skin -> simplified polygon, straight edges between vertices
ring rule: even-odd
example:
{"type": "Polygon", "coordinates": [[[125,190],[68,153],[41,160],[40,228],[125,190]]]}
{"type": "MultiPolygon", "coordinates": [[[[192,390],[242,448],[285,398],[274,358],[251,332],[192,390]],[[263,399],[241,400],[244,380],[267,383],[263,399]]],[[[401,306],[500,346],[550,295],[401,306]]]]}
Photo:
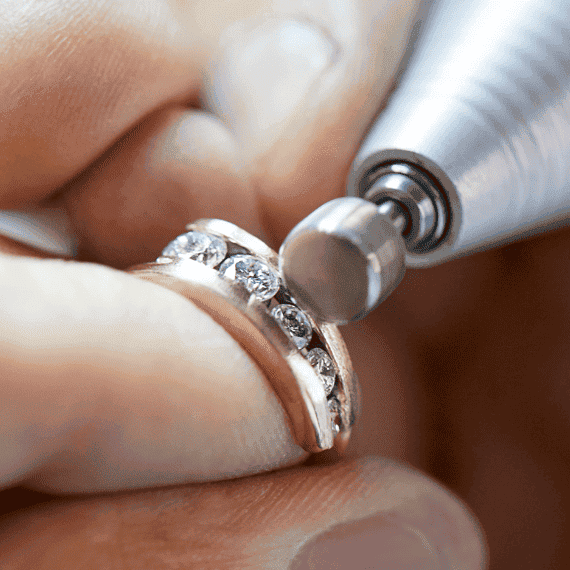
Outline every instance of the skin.
{"type": "Polygon", "coordinates": [[[223,216],[277,246],[294,224],[326,200],[342,195],[350,162],[366,129],[389,90],[415,10],[414,3],[370,1],[303,3],[262,0],[233,2],[118,2],[46,1],[27,4],[9,0],[0,5],[0,209],[62,208],[78,242],[77,260],[62,262],[7,239],[2,240],[2,320],[0,324],[0,448],[1,565],[10,568],[266,568],[285,568],[308,540],[338,525],[371,516],[410,518],[413,528],[429,528],[425,518],[435,514],[445,521],[445,533],[429,538],[463,569],[483,567],[489,542],[492,568],[560,568],[569,555],[566,525],[569,427],[567,389],[570,269],[559,262],[567,256],[570,235],[566,230],[420,272],[410,271],[397,292],[368,319],[346,329],[345,335],[363,390],[363,413],[345,459],[307,458],[293,441],[283,411],[259,370],[233,340],[208,317],[177,296],[118,271],[153,258],[192,219],[223,216]],[[287,48],[283,39],[293,34],[312,49],[287,48]],[[272,72],[279,56],[281,73],[292,70],[288,83],[272,72]],[[461,500],[465,500],[482,523],[484,534],[461,500]],[[188,415],[188,405],[205,413],[188,415]],[[324,55],[307,59],[318,47],[324,55]]]}

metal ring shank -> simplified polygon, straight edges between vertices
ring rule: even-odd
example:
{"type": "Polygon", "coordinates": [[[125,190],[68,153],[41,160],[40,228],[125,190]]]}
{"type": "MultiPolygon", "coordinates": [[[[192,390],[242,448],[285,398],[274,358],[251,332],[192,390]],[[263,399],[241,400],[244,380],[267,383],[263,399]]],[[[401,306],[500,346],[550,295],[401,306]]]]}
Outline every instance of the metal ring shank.
{"type": "MultiPolygon", "coordinates": [[[[239,342],[261,369],[279,398],[288,416],[296,441],[306,450],[313,453],[334,447],[340,451],[346,446],[355,417],[355,406],[357,399],[356,382],[346,347],[336,326],[313,323],[314,329],[335,363],[337,370],[337,398],[340,404],[340,424],[338,434],[334,433],[324,387],[315,370],[271,315],[268,307],[237,282],[222,277],[217,270],[192,260],[175,260],[165,263],[149,263],[133,267],[129,271],[139,278],[159,284],[184,296],[206,312],[239,342]]],[[[186,229],[209,232],[229,240],[274,266],[277,262],[277,254],[260,241],[232,224],[218,220],[200,220],[186,229]]]]}

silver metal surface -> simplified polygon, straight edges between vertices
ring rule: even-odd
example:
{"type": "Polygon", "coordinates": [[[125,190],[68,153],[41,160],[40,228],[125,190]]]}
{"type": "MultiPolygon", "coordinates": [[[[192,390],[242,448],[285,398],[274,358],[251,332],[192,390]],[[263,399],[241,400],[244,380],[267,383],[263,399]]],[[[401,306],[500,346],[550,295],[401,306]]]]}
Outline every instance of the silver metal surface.
{"type": "Polygon", "coordinates": [[[388,205],[383,210],[389,215],[383,215],[375,204],[360,198],[352,197],[333,200],[323,205],[297,225],[289,234],[280,249],[280,271],[288,287],[298,304],[319,319],[341,324],[360,318],[369,312],[392,292],[402,279],[405,269],[405,249],[400,228],[406,220],[388,205]]]}
{"type": "Polygon", "coordinates": [[[424,252],[410,246],[406,263],[413,266],[430,265],[560,225],[570,212],[570,1],[545,0],[472,0],[468,2],[442,0],[433,4],[431,14],[398,87],[365,140],[354,162],[348,184],[348,195],[363,196],[370,190],[373,173],[379,166],[402,161],[418,167],[435,179],[444,192],[450,217],[445,235],[436,247],[424,252]]]}
{"type": "Polygon", "coordinates": [[[411,228],[411,221],[403,206],[397,201],[389,199],[381,202],[378,206],[377,211],[388,218],[393,226],[402,234],[411,228]]]}
{"type": "Polygon", "coordinates": [[[371,177],[371,185],[364,199],[353,197],[334,200],[321,207],[295,227],[287,237],[280,250],[280,271],[288,287],[299,304],[322,320],[339,324],[357,320],[367,314],[388,296],[400,282],[405,272],[406,249],[419,251],[433,243],[437,244],[444,234],[447,220],[445,206],[436,189],[432,188],[428,177],[411,166],[396,164],[378,171],[378,177],[371,177]]]}
{"type": "Polygon", "coordinates": [[[446,205],[444,196],[433,180],[425,173],[412,166],[406,164],[394,163],[377,169],[367,177],[364,192],[364,198],[379,205],[388,200],[394,201],[400,205],[407,218],[407,226],[401,229],[407,250],[413,252],[421,252],[426,251],[436,246],[444,236],[448,223],[448,209],[446,205]]]}

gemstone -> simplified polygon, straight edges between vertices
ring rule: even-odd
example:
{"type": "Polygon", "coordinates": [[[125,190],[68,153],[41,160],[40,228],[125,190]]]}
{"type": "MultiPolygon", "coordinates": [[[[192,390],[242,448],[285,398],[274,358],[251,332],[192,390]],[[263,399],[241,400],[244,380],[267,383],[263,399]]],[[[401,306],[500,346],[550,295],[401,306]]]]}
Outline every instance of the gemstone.
{"type": "Polygon", "coordinates": [[[293,341],[298,349],[302,349],[308,345],[312,336],[312,327],[308,317],[303,311],[294,305],[286,304],[280,304],[273,308],[271,314],[277,321],[281,327],[293,341]]]}
{"type": "Polygon", "coordinates": [[[190,231],[177,237],[165,247],[161,255],[166,257],[195,260],[209,267],[215,267],[223,260],[227,253],[227,246],[224,240],[214,235],[196,231],[190,231]]]}
{"type": "Polygon", "coordinates": [[[336,376],[336,368],[331,358],[327,352],[320,348],[314,348],[308,352],[307,359],[316,371],[324,386],[327,396],[330,395],[334,387],[336,376]]]}
{"type": "Polygon", "coordinates": [[[239,254],[228,258],[223,262],[219,268],[220,274],[227,278],[234,280],[242,284],[248,291],[256,296],[259,301],[266,301],[272,298],[278,291],[280,287],[280,279],[278,274],[264,262],[257,258],[251,255],[239,254]]]}
{"type": "Polygon", "coordinates": [[[327,402],[329,410],[331,422],[331,425],[333,433],[333,437],[339,433],[340,429],[340,404],[336,398],[330,398],[327,402]]]}

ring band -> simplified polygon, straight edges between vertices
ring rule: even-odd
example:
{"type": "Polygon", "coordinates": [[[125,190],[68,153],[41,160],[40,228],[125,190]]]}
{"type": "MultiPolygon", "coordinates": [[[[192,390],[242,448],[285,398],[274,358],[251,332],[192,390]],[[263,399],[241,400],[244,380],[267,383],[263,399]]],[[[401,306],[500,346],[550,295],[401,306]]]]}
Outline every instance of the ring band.
{"type": "Polygon", "coordinates": [[[185,233],[170,242],[156,261],[132,267],[128,271],[140,278],[162,285],[186,297],[212,317],[246,350],[268,379],[286,411],[297,443],[305,450],[313,453],[332,448],[342,451],[348,443],[358,403],[358,387],[346,347],[336,325],[318,322],[298,307],[283,283],[278,270],[278,255],[262,241],[229,222],[215,219],[203,219],[188,225],[185,233]]]}

